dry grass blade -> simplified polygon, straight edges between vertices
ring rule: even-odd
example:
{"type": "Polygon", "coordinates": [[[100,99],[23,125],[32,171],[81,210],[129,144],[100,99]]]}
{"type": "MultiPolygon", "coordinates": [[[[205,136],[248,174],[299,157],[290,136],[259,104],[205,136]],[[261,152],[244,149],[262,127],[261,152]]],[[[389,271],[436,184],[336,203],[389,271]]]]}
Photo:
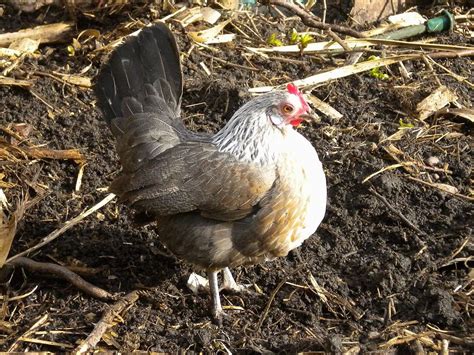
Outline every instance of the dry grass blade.
{"type": "MultiPolygon", "coordinates": [[[[402,47],[418,49],[423,49],[440,50],[456,52],[457,51],[472,50],[472,47],[447,45],[443,44],[418,42],[411,42],[390,40],[374,39],[367,38],[365,39],[348,39],[344,40],[344,45],[348,48],[344,48],[339,42],[335,41],[311,42],[304,49],[304,53],[338,53],[346,51],[353,51],[362,50],[369,47],[373,47],[377,45],[383,45],[391,47],[402,47]]],[[[255,48],[250,47],[247,49],[254,51],[264,53],[272,52],[285,53],[301,53],[301,48],[297,45],[287,45],[285,46],[255,48]]]]}
{"type": "Polygon", "coordinates": [[[422,180],[411,176],[407,176],[408,179],[412,180],[430,187],[435,188],[444,192],[448,193],[452,195],[472,202],[474,201],[474,197],[463,195],[457,192],[458,190],[454,187],[450,185],[438,183],[433,183],[422,180]]]}
{"type": "Polygon", "coordinates": [[[30,338],[26,337],[22,337],[17,340],[19,341],[31,343],[40,344],[55,347],[59,347],[65,349],[72,349],[73,347],[72,345],[64,343],[62,343],[51,341],[40,339],[30,338]]]}
{"type": "MultiPolygon", "coordinates": [[[[303,79],[293,81],[293,84],[301,88],[311,87],[325,82],[345,77],[370,70],[376,68],[389,65],[408,60],[418,60],[423,58],[423,54],[407,54],[405,55],[401,55],[378,59],[370,60],[325,71],[303,79]]],[[[474,56],[474,50],[466,50],[458,52],[439,52],[430,54],[431,58],[451,57],[462,56],[474,56]]],[[[256,93],[262,93],[271,91],[277,87],[265,86],[263,87],[258,87],[250,89],[249,92],[256,93]]],[[[286,87],[287,83],[284,84],[286,87]]]]}
{"type": "Polygon", "coordinates": [[[430,116],[450,103],[458,99],[457,95],[450,90],[445,86],[440,86],[435,90],[427,97],[417,104],[416,110],[419,112],[419,119],[423,121],[430,116]]]}
{"type": "Polygon", "coordinates": [[[29,87],[33,85],[34,84],[30,81],[18,79],[7,77],[0,75],[0,86],[3,85],[16,86],[25,87],[29,87]]]}
{"type": "Polygon", "coordinates": [[[309,278],[312,288],[311,290],[318,295],[328,308],[333,314],[337,314],[335,308],[333,308],[332,304],[339,306],[339,308],[345,311],[346,310],[357,320],[363,317],[364,313],[359,310],[355,307],[355,303],[350,299],[339,295],[335,293],[330,292],[320,285],[311,273],[309,273],[309,278]]]}
{"type": "Polygon", "coordinates": [[[270,308],[276,296],[276,295],[284,284],[285,284],[287,280],[285,279],[284,279],[280,281],[280,282],[272,292],[270,296],[269,300],[260,318],[256,328],[255,331],[259,331],[265,320],[268,315],[270,308]]]}
{"type": "Polygon", "coordinates": [[[17,207],[14,213],[8,219],[0,205],[0,269],[4,265],[10,251],[13,240],[15,236],[18,223],[22,218],[26,208],[26,199],[19,202],[17,207]]]}
{"type": "Polygon", "coordinates": [[[39,41],[39,43],[50,43],[62,41],[66,40],[71,34],[74,28],[74,25],[69,23],[55,23],[53,24],[43,25],[32,28],[21,30],[17,32],[6,33],[0,34],[0,47],[7,47],[12,42],[27,38],[39,41]]]}
{"type": "Polygon", "coordinates": [[[311,95],[307,95],[308,100],[313,104],[314,108],[332,119],[336,122],[340,120],[343,116],[342,114],[332,107],[332,106],[321,100],[317,97],[313,95],[309,94],[311,95]]]}
{"type": "Polygon", "coordinates": [[[36,285],[29,291],[23,294],[16,296],[11,297],[5,296],[0,296],[0,300],[7,300],[8,302],[17,301],[25,298],[29,296],[35,292],[39,286],[37,285],[36,285]]]}
{"type": "Polygon", "coordinates": [[[111,201],[115,198],[115,194],[112,193],[107,196],[101,201],[97,204],[92,207],[69,221],[65,222],[63,226],[57,229],[44,238],[36,245],[6,260],[7,263],[9,263],[16,259],[39,249],[57,238],[69,229],[81,221],[88,216],[101,208],[111,201]]]}
{"type": "Polygon", "coordinates": [[[138,291],[132,291],[119,300],[113,305],[105,311],[100,321],[96,325],[94,329],[84,341],[74,350],[73,354],[83,354],[88,352],[96,346],[102,338],[106,332],[114,323],[114,319],[125,309],[129,307],[135,303],[139,299],[139,295],[138,291]]]}
{"type": "Polygon", "coordinates": [[[229,19],[217,25],[208,29],[196,32],[189,32],[188,35],[190,38],[199,43],[206,43],[211,40],[213,39],[223,30],[226,25],[232,21],[232,19],[229,19]]]}
{"type": "Polygon", "coordinates": [[[327,304],[328,302],[328,300],[324,292],[325,291],[319,284],[311,273],[309,273],[309,279],[311,284],[316,292],[323,302],[327,304]]]}
{"type": "Polygon", "coordinates": [[[365,38],[364,41],[378,45],[381,44],[389,46],[393,46],[410,48],[421,49],[428,49],[437,50],[459,52],[457,51],[472,50],[474,47],[467,46],[463,46],[444,44],[433,43],[417,42],[413,42],[398,40],[379,39],[373,38],[365,38]]]}
{"type": "Polygon", "coordinates": [[[9,353],[15,351],[19,345],[19,342],[20,344],[22,338],[26,338],[28,337],[35,332],[35,331],[46,323],[49,317],[50,316],[46,313],[41,317],[25,332],[9,347],[8,351],[9,353]]]}
{"type": "Polygon", "coordinates": [[[472,123],[474,123],[474,109],[470,108],[448,108],[437,111],[437,114],[449,114],[455,116],[461,117],[466,119],[472,123]]]}
{"type": "Polygon", "coordinates": [[[400,163],[399,163],[384,167],[377,171],[371,174],[365,178],[362,182],[363,184],[367,182],[376,176],[386,171],[388,171],[396,169],[402,167],[412,166],[416,164],[413,162],[402,162],[400,163]]]}

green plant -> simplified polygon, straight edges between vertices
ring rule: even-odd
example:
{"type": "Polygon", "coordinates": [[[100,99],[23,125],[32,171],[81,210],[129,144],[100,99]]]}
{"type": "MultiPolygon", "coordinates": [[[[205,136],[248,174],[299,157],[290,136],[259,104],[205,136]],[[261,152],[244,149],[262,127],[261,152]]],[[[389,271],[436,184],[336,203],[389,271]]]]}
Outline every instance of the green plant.
{"type": "Polygon", "coordinates": [[[298,43],[300,36],[297,31],[293,28],[288,36],[289,38],[289,43],[293,45],[298,43]]]}
{"type": "MultiPolygon", "coordinates": [[[[381,67],[377,67],[370,70],[369,75],[377,79],[382,80],[387,80],[390,78],[388,74],[384,73],[381,69],[381,67]]],[[[381,59],[377,56],[375,56],[373,55],[369,57],[368,60],[374,60],[381,59]]]]}
{"type": "Polygon", "coordinates": [[[288,35],[289,43],[294,45],[295,43],[299,46],[301,51],[303,51],[308,45],[310,43],[315,39],[310,35],[306,33],[302,34],[299,33],[293,28],[289,34],[288,35]]]}
{"type": "Polygon", "coordinates": [[[309,43],[310,43],[315,40],[314,39],[311,35],[304,33],[306,34],[300,35],[299,40],[299,45],[301,50],[302,50],[307,47],[309,43]]]}
{"type": "Polygon", "coordinates": [[[414,128],[414,125],[411,123],[404,122],[402,118],[400,118],[399,121],[400,128],[414,128]]]}
{"type": "Polygon", "coordinates": [[[277,38],[277,34],[275,33],[273,33],[268,37],[267,42],[268,44],[272,46],[282,46],[283,44],[283,42],[279,39],[277,38]]]}

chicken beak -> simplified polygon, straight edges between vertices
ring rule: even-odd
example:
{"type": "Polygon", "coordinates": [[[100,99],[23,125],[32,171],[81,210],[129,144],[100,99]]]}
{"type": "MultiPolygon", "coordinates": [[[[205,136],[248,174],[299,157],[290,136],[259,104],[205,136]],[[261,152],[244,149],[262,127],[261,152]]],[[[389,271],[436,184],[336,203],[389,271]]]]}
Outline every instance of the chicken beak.
{"type": "Polygon", "coordinates": [[[299,115],[299,118],[307,122],[318,122],[319,120],[319,116],[315,113],[313,111],[303,114],[299,115]]]}

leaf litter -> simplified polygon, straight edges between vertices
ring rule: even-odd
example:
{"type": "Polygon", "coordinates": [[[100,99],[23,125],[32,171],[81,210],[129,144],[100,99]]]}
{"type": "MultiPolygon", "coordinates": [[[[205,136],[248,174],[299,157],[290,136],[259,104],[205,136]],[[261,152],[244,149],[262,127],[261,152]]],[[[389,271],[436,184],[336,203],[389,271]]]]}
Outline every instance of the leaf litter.
{"type": "MultiPolygon", "coordinates": [[[[59,8],[40,9],[41,18],[25,12],[19,16],[7,5],[0,19],[3,32],[0,36],[0,101],[3,107],[0,143],[0,184],[3,202],[1,255],[6,264],[2,270],[2,303],[0,325],[2,347],[14,351],[102,350],[211,351],[337,351],[351,353],[375,350],[467,351],[473,347],[472,328],[472,201],[474,197],[471,154],[472,138],[472,35],[469,15],[461,12],[454,32],[403,41],[346,38],[344,27],[315,33],[298,19],[261,6],[259,12],[214,10],[176,9],[166,17],[155,4],[137,7],[120,4],[98,9],[75,8],[76,29],[70,26],[71,15],[59,8]],[[252,93],[302,79],[309,100],[320,113],[321,121],[301,129],[318,150],[329,180],[328,214],[320,230],[297,251],[274,262],[236,270],[239,282],[253,284],[257,294],[226,295],[224,303],[230,315],[220,330],[210,323],[207,313],[207,295],[194,295],[185,285],[192,268],[179,262],[161,246],[152,227],[138,228],[130,223],[126,209],[115,203],[105,190],[119,167],[110,136],[95,107],[90,85],[101,64],[123,37],[160,18],[165,18],[179,38],[185,79],[184,122],[193,129],[215,132],[252,93]],[[312,33],[310,44],[269,48],[266,42],[276,32],[286,39],[294,28],[299,33],[312,33]],[[107,303],[70,280],[78,272],[114,299],[114,303],[107,303]],[[41,43],[38,48],[18,45],[8,48],[14,40],[25,38],[41,43]],[[374,68],[389,79],[381,80],[367,72],[374,68]],[[361,55],[354,64],[347,61],[354,51],[361,55]],[[84,267],[76,268],[71,260],[79,260],[84,267]],[[59,279],[49,278],[58,269],[59,279]]],[[[315,18],[303,19],[308,26],[315,25],[315,18]]],[[[387,29],[370,30],[379,34],[387,29]]]]}

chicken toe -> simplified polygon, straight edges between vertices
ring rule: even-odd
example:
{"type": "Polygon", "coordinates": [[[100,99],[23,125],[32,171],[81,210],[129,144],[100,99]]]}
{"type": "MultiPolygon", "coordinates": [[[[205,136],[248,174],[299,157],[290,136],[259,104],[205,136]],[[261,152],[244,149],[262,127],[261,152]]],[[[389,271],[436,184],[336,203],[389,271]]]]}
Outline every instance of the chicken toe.
{"type": "Polygon", "coordinates": [[[227,267],[222,270],[223,272],[223,283],[220,289],[221,290],[226,290],[237,293],[248,292],[251,285],[246,285],[238,284],[233,277],[232,273],[228,267],[227,267]]]}

